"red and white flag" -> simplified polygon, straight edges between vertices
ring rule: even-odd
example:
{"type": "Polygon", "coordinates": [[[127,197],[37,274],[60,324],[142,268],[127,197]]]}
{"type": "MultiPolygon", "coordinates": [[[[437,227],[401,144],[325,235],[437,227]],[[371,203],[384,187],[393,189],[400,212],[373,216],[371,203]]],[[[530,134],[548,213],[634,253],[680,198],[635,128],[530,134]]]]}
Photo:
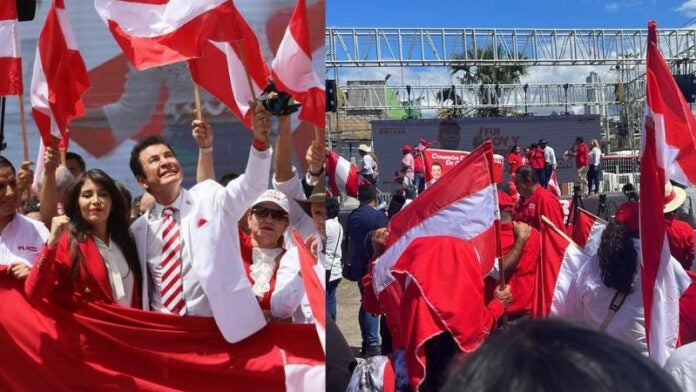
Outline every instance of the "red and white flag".
{"type": "Polygon", "coordinates": [[[45,145],[52,145],[52,136],[60,139],[67,138],[67,126],[71,119],[82,116],[84,112],[84,105],[81,96],[91,87],[86,68],[79,51],[65,8],[63,0],[54,0],[48,12],[46,20],[39,37],[34,65],[31,89],[31,98],[32,112],[43,141],[45,145]]]}
{"type": "Polygon", "coordinates": [[[561,196],[561,191],[559,183],[557,177],[555,169],[552,173],[548,183],[547,190],[552,194],[558,198],[562,197],[561,196]]]}
{"type": "Polygon", "coordinates": [[[329,149],[326,164],[326,172],[330,185],[332,194],[336,196],[342,194],[352,197],[358,197],[359,177],[357,166],[339,155],[333,151],[329,149]]]}
{"type": "Polygon", "coordinates": [[[432,191],[425,192],[393,217],[389,224],[390,234],[383,255],[376,260],[373,275],[373,286],[377,295],[395,281],[390,270],[409,244],[416,238],[436,236],[452,236],[470,241],[480,255],[482,277],[492,269],[497,253],[499,239],[496,228],[499,216],[496,185],[493,179],[493,153],[491,141],[487,141],[465,158],[449,172],[442,177],[431,187],[432,191]]]}
{"type": "Polygon", "coordinates": [[[641,276],[647,340],[650,358],[662,366],[676,346],[678,333],[679,311],[678,302],[672,299],[680,297],[691,281],[684,271],[670,267],[670,251],[666,236],[663,213],[665,183],[671,178],[685,184],[696,184],[696,122],[657,46],[656,22],[650,20],[648,27],[646,81],[646,101],[643,141],[640,164],[641,186],[640,211],[640,230],[642,259],[641,276]]]}
{"type": "Polygon", "coordinates": [[[596,216],[581,208],[578,208],[578,213],[572,229],[571,236],[574,242],[584,249],[585,253],[591,255],[595,255],[597,252],[601,238],[602,233],[606,227],[607,222],[596,216]]]}
{"type": "Polygon", "coordinates": [[[305,0],[298,0],[297,4],[289,22],[288,26],[272,63],[272,77],[279,90],[291,94],[302,106],[299,115],[299,119],[307,121],[322,129],[325,127],[325,86],[314,70],[312,62],[312,53],[305,0]]]}
{"type": "Polygon", "coordinates": [[[20,44],[19,40],[16,4],[16,0],[0,0],[0,42],[3,42],[0,46],[0,96],[19,95],[23,94],[23,87],[20,44]]]}
{"type": "Polygon", "coordinates": [[[416,150],[420,151],[418,152],[423,152],[423,151],[431,146],[434,142],[429,142],[423,139],[420,139],[419,143],[416,147],[416,150]]]}
{"type": "Polygon", "coordinates": [[[211,37],[217,41],[228,41],[224,35],[225,31],[218,28],[234,19],[235,8],[231,0],[95,0],[95,9],[107,26],[123,51],[138,70],[174,63],[202,56],[202,47],[211,37]]]}
{"type": "Polygon", "coordinates": [[[532,310],[532,315],[537,318],[551,316],[565,316],[570,314],[573,304],[568,301],[568,295],[572,281],[579,270],[590,257],[560,229],[544,216],[542,216],[542,242],[541,257],[537,266],[537,282],[535,286],[532,310]]]}
{"type": "Polygon", "coordinates": [[[325,284],[323,281],[324,277],[317,273],[316,269],[317,265],[317,260],[307,248],[298,230],[293,229],[293,237],[297,248],[305,290],[314,318],[320,340],[325,351],[326,312],[325,297],[325,284]]]}
{"type": "Polygon", "coordinates": [[[270,73],[262,53],[258,39],[243,17],[235,7],[231,5],[232,11],[226,20],[217,27],[220,31],[216,35],[226,39],[209,39],[202,43],[202,53],[200,58],[193,59],[188,62],[193,80],[226,105],[247,127],[251,128],[251,114],[249,102],[254,100],[265,87],[270,77],[270,73]]]}

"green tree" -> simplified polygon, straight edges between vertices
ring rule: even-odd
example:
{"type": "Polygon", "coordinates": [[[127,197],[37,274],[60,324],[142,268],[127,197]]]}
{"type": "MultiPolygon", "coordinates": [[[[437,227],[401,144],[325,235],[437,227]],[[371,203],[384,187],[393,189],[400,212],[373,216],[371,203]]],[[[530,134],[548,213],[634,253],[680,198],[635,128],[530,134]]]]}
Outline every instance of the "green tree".
{"type": "Polygon", "coordinates": [[[468,108],[464,100],[457,92],[456,88],[453,84],[451,87],[445,88],[437,92],[435,97],[437,101],[448,106],[444,106],[437,110],[437,118],[460,118],[465,116],[473,110],[468,108]]]}
{"type": "Polygon", "coordinates": [[[479,94],[480,104],[490,106],[476,108],[476,114],[483,117],[498,116],[510,113],[496,106],[500,103],[502,93],[500,85],[505,84],[516,84],[520,82],[521,77],[527,74],[527,66],[521,65],[483,65],[475,66],[467,64],[474,59],[479,60],[496,59],[507,60],[515,59],[504,52],[502,46],[490,47],[472,49],[466,52],[453,55],[454,60],[462,60],[461,64],[453,64],[450,68],[450,75],[457,78],[463,84],[480,84],[479,94]]]}

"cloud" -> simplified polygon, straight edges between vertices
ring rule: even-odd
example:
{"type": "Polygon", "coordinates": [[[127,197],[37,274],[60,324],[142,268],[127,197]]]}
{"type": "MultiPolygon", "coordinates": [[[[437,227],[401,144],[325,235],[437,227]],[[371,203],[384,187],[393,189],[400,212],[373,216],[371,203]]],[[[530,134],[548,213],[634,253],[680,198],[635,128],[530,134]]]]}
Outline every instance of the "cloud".
{"type": "Polygon", "coordinates": [[[608,12],[613,13],[617,12],[620,8],[621,6],[616,2],[611,2],[607,4],[606,4],[605,8],[608,12]]]}
{"type": "Polygon", "coordinates": [[[696,17],[696,0],[688,0],[683,3],[677,8],[676,9],[677,12],[681,12],[685,13],[688,17],[696,17]]]}

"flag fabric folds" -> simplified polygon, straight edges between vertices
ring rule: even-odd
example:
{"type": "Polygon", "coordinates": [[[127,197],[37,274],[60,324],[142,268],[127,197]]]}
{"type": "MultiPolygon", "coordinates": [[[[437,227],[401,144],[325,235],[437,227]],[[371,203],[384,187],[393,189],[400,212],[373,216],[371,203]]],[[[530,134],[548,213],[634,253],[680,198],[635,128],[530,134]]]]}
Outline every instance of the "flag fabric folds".
{"type": "Polygon", "coordinates": [[[324,354],[312,325],[271,323],[259,332],[236,344],[230,344],[225,341],[212,318],[196,317],[179,317],[156,312],[149,312],[113,305],[82,303],[69,310],[48,301],[28,303],[14,281],[0,277],[0,301],[4,304],[0,316],[0,344],[4,353],[0,358],[0,384],[11,390],[54,390],[58,387],[71,390],[181,390],[290,391],[317,390],[313,379],[323,374],[324,354]]]}
{"type": "Polygon", "coordinates": [[[541,258],[537,267],[537,282],[534,289],[532,311],[533,317],[564,316],[570,314],[573,304],[567,300],[570,287],[573,279],[579,270],[590,257],[560,229],[544,216],[542,216],[542,228],[541,232],[542,240],[541,258]]]}
{"type": "Polygon", "coordinates": [[[587,254],[591,256],[596,254],[601,238],[602,233],[607,224],[607,222],[600,218],[581,208],[578,208],[578,212],[572,229],[571,236],[574,242],[582,248],[587,254]]]}
{"type": "Polygon", "coordinates": [[[299,119],[307,121],[322,129],[325,125],[325,93],[324,84],[315,72],[312,62],[312,56],[305,0],[298,0],[297,4],[289,22],[288,26],[272,63],[272,78],[278,87],[279,91],[284,91],[292,95],[296,100],[302,104],[299,115],[299,119]]]}
{"type": "Polygon", "coordinates": [[[19,95],[23,94],[23,85],[20,44],[18,30],[18,23],[16,5],[16,0],[0,0],[0,42],[3,42],[0,46],[0,96],[19,95]]]}
{"type": "Polygon", "coordinates": [[[297,245],[297,249],[299,256],[301,270],[306,294],[310,304],[317,330],[318,336],[325,351],[326,319],[325,284],[323,282],[324,277],[316,271],[317,265],[317,260],[306,247],[299,232],[293,228],[293,237],[297,245]]]}
{"type": "Polygon", "coordinates": [[[555,196],[559,198],[561,197],[561,191],[559,183],[557,177],[555,169],[552,173],[548,183],[547,190],[555,196]]]}
{"type": "Polygon", "coordinates": [[[263,56],[258,38],[237,9],[231,4],[232,10],[228,13],[228,19],[218,27],[219,31],[214,37],[203,42],[201,48],[201,57],[189,60],[189,66],[193,80],[226,105],[249,129],[252,125],[249,102],[254,101],[265,87],[270,77],[270,72],[263,56]]]}
{"type": "Polygon", "coordinates": [[[54,0],[48,12],[46,20],[39,36],[31,86],[31,98],[32,112],[43,141],[45,145],[52,145],[52,136],[60,139],[67,138],[66,132],[67,126],[71,119],[84,115],[84,105],[81,97],[90,87],[87,70],[78,49],[72,29],[68,19],[63,0],[54,0]]]}
{"type": "Polygon", "coordinates": [[[332,194],[336,196],[343,194],[353,197],[358,197],[359,177],[358,170],[356,165],[350,162],[333,151],[329,149],[326,164],[326,171],[330,185],[332,194]]]}
{"type": "Polygon", "coordinates": [[[679,310],[672,298],[679,297],[691,281],[684,271],[673,271],[670,267],[670,252],[665,232],[663,213],[665,182],[671,179],[684,183],[696,184],[696,122],[657,46],[656,22],[650,21],[648,27],[646,82],[646,105],[643,132],[643,145],[640,164],[641,188],[640,211],[640,229],[642,260],[641,273],[646,332],[650,358],[660,365],[664,364],[677,343],[679,310]]]}

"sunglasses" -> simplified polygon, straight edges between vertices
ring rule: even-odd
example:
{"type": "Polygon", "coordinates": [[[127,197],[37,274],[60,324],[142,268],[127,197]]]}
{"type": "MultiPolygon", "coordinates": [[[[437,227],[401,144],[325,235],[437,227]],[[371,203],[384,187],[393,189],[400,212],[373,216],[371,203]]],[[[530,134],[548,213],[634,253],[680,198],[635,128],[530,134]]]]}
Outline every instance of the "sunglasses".
{"type": "Polygon", "coordinates": [[[265,218],[270,215],[274,220],[284,220],[288,218],[288,214],[284,211],[262,207],[254,207],[250,210],[253,214],[260,218],[265,218]]]}

